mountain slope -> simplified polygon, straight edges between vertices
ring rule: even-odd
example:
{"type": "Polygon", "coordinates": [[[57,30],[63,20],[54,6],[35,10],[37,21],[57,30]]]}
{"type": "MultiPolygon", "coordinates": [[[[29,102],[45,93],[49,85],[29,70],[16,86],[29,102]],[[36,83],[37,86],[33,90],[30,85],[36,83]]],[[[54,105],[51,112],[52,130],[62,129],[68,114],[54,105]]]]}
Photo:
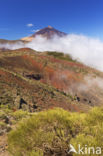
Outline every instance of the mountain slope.
{"type": "Polygon", "coordinates": [[[85,78],[88,77],[92,79],[96,77],[103,78],[103,73],[96,70],[88,67],[72,59],[69,55],[65,55],[61,53],[51,52],[45,52],[43,53],[35,51],[31,49],[26,48],[13,51],[9,51],[1,52],[0,55],[0,104],[7,105],[14,109],[21,109],[32,111],[39,111],[45,109],[56,107],[61,107],[68,110],[73,111],[87,111],[94,106],[98,106],[102,105],[103,101],[103,93],[102,89],[95,85],[89,86],[85,78]],[[85,89],[85,87],[89,87],[85,89]]]}
{"type": "Polygon", "coordinates": [[[31,36],[29,37],[25,37],[20,40],[27,41],[32,41],[33,39],[34,38],[39,35],[43,37],[46,37],[48,39],[52,38],[54,35],[61,37],[65,36],[66,34],[66,33],[59,31],[54,28],[50,26],[47,27],[39,30],[31,36]]]}

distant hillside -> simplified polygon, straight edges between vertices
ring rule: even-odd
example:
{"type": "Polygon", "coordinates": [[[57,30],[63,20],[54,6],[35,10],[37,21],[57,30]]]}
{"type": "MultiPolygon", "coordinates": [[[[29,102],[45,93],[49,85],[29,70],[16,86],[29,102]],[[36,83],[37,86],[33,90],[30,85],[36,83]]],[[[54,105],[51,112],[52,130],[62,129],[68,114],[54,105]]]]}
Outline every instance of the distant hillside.
{"type": "Polygon", "coordinates": [[[19,40],[12,40],[0,39],[0,44],[14,44],[20,42],[27,43],[27,41],[19,40]]]}
{"type": "MultiPolygon", "coordinates": [[[[18,49],[19,50],[0,52],[0,104],[7,105],[14,109],[20,109],[32,111],[38,111],[46,109],[56,107],[60,107],[72,111],[87,111],[94,106],[98,106],[102,105],[103,101],[103,91],[97,86],[93,85],[88,87],[88,83],[84,77],[91,77],[91,83],[95,77],[103,78],[103,73],[96,70],[88,67],[74,60],[68,55],[64,55],[63,53],[51,52],[47,52],[41,53],[28,48],[18,49]]],[[[89,82],[90,84],[90,79],[89,82]]]]}

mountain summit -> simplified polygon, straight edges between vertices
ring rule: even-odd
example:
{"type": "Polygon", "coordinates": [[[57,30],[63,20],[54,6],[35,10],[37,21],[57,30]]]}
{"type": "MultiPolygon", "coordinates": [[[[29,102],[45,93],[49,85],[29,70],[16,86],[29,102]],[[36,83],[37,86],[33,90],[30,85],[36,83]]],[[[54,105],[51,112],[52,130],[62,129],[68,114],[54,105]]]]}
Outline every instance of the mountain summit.
{"type": "Polygon", "coordinates": [[[38,31],[34,34],[31,36],[35,37],[36,35],[40,35],[44,36],[48,38],[50,38],[55,35],[62,37],[62,36],[66,35],[66,33],[59,31],[51,26],[49,26],[47,27],[42,29],[38,31]]]}
{"type": "Polygon", "coordinates": [[[48,39],[52,38],[54,35],[61,37],[66,35],[67,34],[56,29],[49,25],[49,26],[39,30],[36,32],[31,36],[22,38],[21,40],[30,41],[32,41],[32,39],[39,35],[43,37],[46,37],[48,39]]]}

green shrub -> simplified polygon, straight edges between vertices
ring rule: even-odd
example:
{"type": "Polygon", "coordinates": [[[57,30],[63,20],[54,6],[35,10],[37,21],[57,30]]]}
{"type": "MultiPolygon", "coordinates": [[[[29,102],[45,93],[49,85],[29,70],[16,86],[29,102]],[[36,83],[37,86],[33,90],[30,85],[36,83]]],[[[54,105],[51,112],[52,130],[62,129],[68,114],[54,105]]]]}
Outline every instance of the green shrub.
{"type": "Polygon", "coordinates": [[[18,111],[12,112],[12,116],[15,120],[19,120],[27,116],[28,116],[29,113],[26,111],[20,110],[16,110],[18,111]]]}
{"type": "Polygon", "coordinates": [[[9,150],[13,155],[22,156],[27,155],[27,152],[32,153],[34,150],[34,152],[38,149],[45,153],[47,152],[48,154],[55,153],[59,150],[57,149],[61,150],[59,152],[63,154],[68,148],[69,142],[72,137],[73,134],[74,136],[76,132],[77,134],[75,127],[77,125],[79,126],[78,118],[78,114],[76,117],[76,113],[74,119],[71,114],[71,113],[68,112],[63,110],[64,109],[53,109],[55,110],[50,110],[43,112],[37,113],[39,114],[34,114],[33,116],[26,120],[21,123],[20,124],[18,128],[10,133],[8,138],[9,146],[9,150]],[[73,123],[72,121],[71,119],[73,119],[73,123]]]}
{"type": "MultiPolygon", "coordinates": [[[[86,144],[88,148],[89,147],[94,147],[96,150],[96,147],[101,147],[102,151],[103,153],[103,149],[102,150],[103,145],[103,108],[98,108],[97,107],[93,108],[88,114],[86,114],[85,120],[83,120],[82,130],[78,133],[79,134],[75,136],[77,137],[71,139],[71,143],[75,148],[76,150],[79,143],[82,146],[80,147],[85,147],[86,144]]],[[[94,155],[97,156],[97,154],[93,154],[92,151],[90,155],[89,153],[90,156],[94,155]]],[[[85,154],[85,156],[88,156],[88,154],[85,154]]],[[[73,154],[76,155],[78,154],[73,154]]]]}
{"type": "Polygon", "coordinates": [[[9,105],[0,105],[0,112],[3,112],[7,114],[9,114],[13,111],[10,109],[9,110],[9,105]]]}
{"type": "Polygon", "coordinates": [[[65,54],[60,52],[47,52],[47,54],[54,57],[59,59],[64,60],[75,62],[77,60],[73,60],[71,56],[69,54],[65,54]]]}
{"type": "Polygon", "coordinates": [[[0,122],[0,128],[5,128],[6,127],[6,123],[5,123],[1,121],[0,122]]]}
{"type": "MultiPolygon", "coordinates": [[[[85,146],[85,145],[89,146],[98,147],[96,146],[103,147],[103,109],[101,108],[95,108],[88,113],[87,114],[83,113],[71,113],[62,109],[58,108],[54,109],[37,113],[33,113],[35,114],[33,116],[26,119],[19,123],[19,125],[16,130],[12,130],[9,134],[8,136],[9,150],[13,156],[34,156],[38,155],[43,156],[41,155],[49,156],[53,155],[53,154],[57,156],[61,155],[66,156],[68,155],[69,145],[72,144],[77,150],[77,145],[80,144],[81,146],[85,146]]],[[[72,155],[71,153],[70,156],[72,155]]]]}

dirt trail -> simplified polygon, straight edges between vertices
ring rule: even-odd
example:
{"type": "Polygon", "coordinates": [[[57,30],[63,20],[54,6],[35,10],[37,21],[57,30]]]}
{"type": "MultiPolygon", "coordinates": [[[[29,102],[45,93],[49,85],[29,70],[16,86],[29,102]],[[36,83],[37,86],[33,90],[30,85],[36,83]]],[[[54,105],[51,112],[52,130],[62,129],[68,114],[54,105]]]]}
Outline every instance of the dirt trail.
{"type": "Polygon", "coordinates": [[[7,144],[7,134],[3,134],[5,135],[0,136],[0,156],[10,156],[9,152],[7,150],[8,145],[7,144]]]}

